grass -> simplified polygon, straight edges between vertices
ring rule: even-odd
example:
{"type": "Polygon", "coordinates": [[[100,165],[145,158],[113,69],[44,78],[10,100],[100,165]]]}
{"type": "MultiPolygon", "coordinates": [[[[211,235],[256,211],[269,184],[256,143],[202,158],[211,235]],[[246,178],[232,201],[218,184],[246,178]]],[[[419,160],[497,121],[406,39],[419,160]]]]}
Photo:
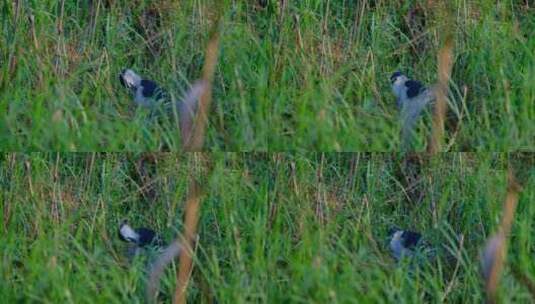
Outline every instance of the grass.
{"type": "MultiPolygon", "coordinates": [[[[0,265],[2,302],[89,303],[143,302],[147,256],[127,262],[124,245],[116,235],[120,219],[127,218],[136,226],[146,225],[160,231],[167,242],[183,231],[183,210],[191,175],[201,174],[203,195],[198,229],[199,241],[194,260],[194,268],[188,291],[188,300],[193,303],[303,302],[362,303],[420,303],[424,302],[481,303],[484,299],[484,285],[479,272],[479,254],[487,239],[498,228],[507,186],[507,164],[510,159],[523,186],[512,228],[504,271],[498,291],[498,303],[530,303],[533,299],[523,281],[516,278],[515,271],[533,282],[535,243],[535,205],[533,158],[532,154],[468,153],[450,153],[429,157],[422,155],[412,158],[396,154],[302,153],[291,154],[239,153],[205,153],[205,171],[198,171],[194,154],[67,154],[30,153],[0,155],[0,183],[2,190],[0,237],[0,265]],[[387,247],[387,229],[393,225],[422,232],[426,241],[435,251],[435,256],[397,264],[392,258],[387,247]]],[[[175,273],[170,268],[161,285],[167,301],[175,286],[175,273]]]]}
{"type": "MultiPolygon", "coordinates": [[[[394,98],[389,88],[389,75],[397,68],[429,84],[437,81],[437,54],[442,44],[440,15],[422,1],[272,1],[264,8],[252,1],[227,1],[223,5],[219,61],[215,72],[213,98],[204,147],[209,150],[252,151],[320,150],[325,151],[399,151],[399,128],[394,98]]],[[[116,80],[121,68],[130,67],[162,84],[178,98],[191,82],[199,78],[215,6],[212,1],[159,1],[157,5],[148,1],[69,1],[4,2],[0,7],[3,18],[0,39],[0,142],[4,150],[151,151],[167,147],[173,150],[181,149],[175,122],[148,124],[141,110],[136,110],[129,96],[116,80]]],[[[448,151],[505,151],[534,150],[535,82],[535,31],[534,6],[524,1],[456,1],[451,2],[454,48],[450,98],[445,137],[448,151]]],[[[417,150],[425,149],[429,126],[421,124],[417,150]]]]}

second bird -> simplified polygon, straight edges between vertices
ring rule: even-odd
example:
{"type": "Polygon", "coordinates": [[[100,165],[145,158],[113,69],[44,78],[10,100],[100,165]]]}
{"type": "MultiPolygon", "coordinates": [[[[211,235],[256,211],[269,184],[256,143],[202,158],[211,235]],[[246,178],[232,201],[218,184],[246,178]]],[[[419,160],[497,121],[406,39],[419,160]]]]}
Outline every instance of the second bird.
{"type": "Polygon", "coordinates": [[[402,150],[411,149],[413,140],[414,128],[419,117],[428,104],[432,102],[435,98],[434,88],[426,88],[421,82],[409,78],[404,74],[398,71],[397,71],[392,74],[390,78],[393,92],[397,99],[397,105],[400,111],[401,125],[401,140],[402,150]]]}

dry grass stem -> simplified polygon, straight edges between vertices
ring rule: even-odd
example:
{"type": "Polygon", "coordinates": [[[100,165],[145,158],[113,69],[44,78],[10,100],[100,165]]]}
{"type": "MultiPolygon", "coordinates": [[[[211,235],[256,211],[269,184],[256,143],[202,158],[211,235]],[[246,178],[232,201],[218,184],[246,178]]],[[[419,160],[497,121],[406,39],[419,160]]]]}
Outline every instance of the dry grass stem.
{"type": "Polygon", "coordinates": [[[446,111],[448,92],[448,86],[451,75],[453,63],[454,33],[455,17],[448,1],[428,1],[427,5],[429,9],[434,10],[439,27],[439,35],[444,44],[439,51],[437,57],[438,81],[434,92],[436,97],[432,121],[432,130],[428,142],[427,152],[434,154],[442,150],[444,131],[444,123],[446,111]]]}
{"type": "Polygon", "coordinates": [[[441,150],[444,134],[444,122],[446,111],[448,89],[448,85],[451,74],[453,62],[453,40],[451,36],[446,39],[445,44],[439,52],[438,55],[438,82],[436,88],[436,101],[434,109],[432,125],[432,132],[428,149],[428,152],[433,154],[438,152],[441,150]]]}
{"type": "Polygon", "coordinates": [[[177,272],[177,283],[173,303],[178,304],[182,304],[186,303],[187,295],[187,288],[192,269],[192,258],[195,239],[199,214],[201,191],[197,181],[194,177],[190,184],[185,213],[184,235],[183,249],[180,253],[179,260],[179,268],[177,272]]]}
{"type": "Polygon", "coordinates": [[[199,106],[193,128],[193,132],[184,145],[184,149],[188,151],[201,151],[204,141],[207,120],[207,115],[212,99],[212,92],[213,82],[218,55],[220,34],[219,33],[219,21],[217,20],[214,24],[212,35],[206,49],[205,63],[204,63],[202,80],[204,83],[202,93],[199,100],[199,106]]]}
{"type": "Polygon", "coordinates": [[[499,281],[504,265],[507,249],[507,238],[510,233],[518,201],[518,195],[521,189],[520,185],[517,182],[511,170],[509,170],[508,183],[508,189],[501,221],[498,231],[495,235],[489,238],[482,254],[482,272],[485,282],[485,288],[487,296],[487,303],[496,303],[497,299],[496,294],[499,281]]]}

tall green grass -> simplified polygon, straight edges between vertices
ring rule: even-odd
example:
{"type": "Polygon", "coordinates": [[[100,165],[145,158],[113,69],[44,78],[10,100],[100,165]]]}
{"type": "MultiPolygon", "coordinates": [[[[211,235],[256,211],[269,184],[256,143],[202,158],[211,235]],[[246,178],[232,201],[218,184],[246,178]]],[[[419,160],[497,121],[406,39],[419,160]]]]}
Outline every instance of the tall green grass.
{"type": "MultiPolygon", "coordinates": [[[[394,97],[390,91],[388,75],[398,69],[429,84],[436,82],[436,58],[441,41],[441,24],[436,18],[439,14],[426,7],[426,1],[272,1],[264,8],[253,1],[225,1],[223,6],[217,6],[211,1],[133,1],[62,2],[50,1],[21,2],[19,9],[11,2],[4,2],[0,7],[3,16],[0,40],[0,113],[0,142],[5,150],[27,150],[140,151],[160,149],[164,146],[174,150],[181,148],[175,123],[148,124],[116,79],[123,67],[130,67],[162,84],[178,98],[191,82],[200,76],[207,39],[215,8],[223,7],[220,58],[216,71],[212,109],[204,148],[212,150],[240,151],[249,150],[399,151],[399,129],[394,97]]],[[[456,1],[451,2],[455,44],[451,88],[451,105],[446,123],[446,141],[450,151],[508,151],[533,149],[534,136],[535,28],[534,8],[520,1],[456,1]]],[[[424,149],[429,130],[422,124],[416,149],[424,149]]]]}
{"type": "MultiPolygon", "coordinates": [[[[508,154],[442,154],[412,166],[420,180],[416,189],[423,195],[420,201],[413,201],[405,179],[409,174],[401,156],[393,154],[261,154],[214,153],[206,155],[209,172],[202,184],[205,193],[200,210],[199,241],[187,298],[193,303],[306,302],[361,303],[394,302],[406,303],[441,302],[479,303],[485,298],[479,272],[479,253],[487,238],[498,227],[506,188],[508,154]],[[433,257],[399,264],[392,259],[387,246],[387,229],[393,225],[422,232],[425,240],[436,251],[433,257]]],[[[162,233],[164,239],[170,240],[183,231],[182,221],[184,202],[194,163],[192,155],[158,154],[155,162],[146,161],[142,171],[139,159],[146,156],[131,154],[5,154],[0,157],[0,184],[2,188],[0,243],[1,302],[41,302],[104,303],[143,302],[148,256],[129,263],[125,256],[125,245],[116,237],[119,220],[127,218],[136,226],[149,226],[162,233]],[[146,194],[150,184],[155,191],[153,195],[146,194]]],[[[534,281],[535,266],[533,255],[535,251],[534,170],[525,163],[517,175],[524,187],[513,226],[506,266],[498,294],[502,303],[528,303],[533,300],[526,288],[510,271],[515,268],[534,281]]],[[[170,268],[163,281],[163,299],[168,300],[174,289],[175,273],[170,268]]]]}
{"type": "MultiPolygon", "coordinates": [[[[357,150],[376,151],[399,150],[397,116],[394,97],[390,91],[389,75],[398,69],[429,84],[437,82],[437,57],[443,30],[435,16],[441,14],[426,8],[425,1],[301,1],[288,4],[284,16],[274,30],[277,51],[274,56],[275,66],[270,81],[278,87],[273,92],[274,107],[270,121],[276,129],[270,134],[269,145],[274,151],[292,147],[319,150],[357,150]]],[[[447,124],[447,141],[452,143],[451,150],[505,151],[510,150],[529,150],[533,145],[533,125],[535,97],[532,84],[535,78],[534,35],[535,31],[534,10],[514,1],[495,2],[489,1],[451,1],[455,40],[453,75],[450,83],[452,103],[447,124]],[[467,97],[463,100],[463,87],[467,87],[467,97]],[[460,113],[464,107],[465,112],[460,122],[460,113]],[[452,137],[459,123],[459,133],[452,137]]],[[[416,149],[424,149],[425,135],[421,131],[422,142],[416,149]]]]}
{"type": "MultiPolygon", "coordinates": [[[[118,76],[122,68],[131,67],[144,76],[157,81],[178,99],[193,81],[200,78],[211,22],[211,5],[201,1],[188,1],[178,4],[173,1],[97,1],[85,2],[40,1],[36,2],[22,2],[18,10],[9,2],[2,3],[2,33],[0,37],[1,79],[0,108],[2,115],[0,126],[0,141],[4,150],[146,151],[160,149],[163,145],[175,150],[180,148],[179,132],[174,121],[160,124],[148,123],[143,110],[136,110],[128,93],[119,83],[118,76]]],[[[211,108],[206,146],[216,150],[265,150],[267,143],[265,119],[268,104],[256,95],[267,85],[268,60],[253,28],[246,21],[247,4],[234,4],[226,15],[220,53],[224,58],[216,68],[214,102],[211,108]]]]}

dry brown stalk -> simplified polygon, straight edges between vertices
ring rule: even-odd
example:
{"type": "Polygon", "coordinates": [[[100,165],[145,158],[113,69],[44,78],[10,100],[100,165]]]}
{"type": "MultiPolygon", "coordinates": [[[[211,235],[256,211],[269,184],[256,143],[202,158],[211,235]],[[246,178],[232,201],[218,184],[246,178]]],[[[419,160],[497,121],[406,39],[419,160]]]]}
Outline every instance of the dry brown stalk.
{"type": "Polygon", "coordinates": [[[454,16],[452,16],[451,9],[446,1],[437,1],[435,4],[434,1],[429,1],[428,5],[434,9],[440,25],[439,29],[443,35],[444,44],[438,53],[437,59],[438,63],[438,81],[435,92],[436,98],[432,122],[432,132],[429,139],[428,152],[434,154],[441,151],[444,134],[444,123],[446,111],[448,88],[448,84],[451,77],[453,62],[453,55],[454,39],[453,35],[454,29],[454,16]]]}
{"type": "Polygon", "coordinates": [[[180,253],[179,260],[179,267],[177,273],[177,285],[175,291],[173,303],[178,304],[182,304],[186,303],[187,295],[187,288],[192,270],[192,260],[194,244],[196,237],[197,226],[199,215],[201,193],[199,185],[197,180],[194,177],[189,186],[189,191],[186,203],[185,216],[183,249],[180,253]]]}
{"type": "Polygon", "coordinates": [[[197,228],[201,199],[202,189],[199,185],[198,179],[199,173],[203,175],[205,166],[202,164],[205,158],[204,154],[200,153],[192,153],[193,160],[195,164],[195,171],[191,175],[191,181],[189,185],[188,195],[186,200],[184,226],[184,232],[181,237],[176,238],[169,246],[167,246],[151,266],[146,291],[146,298],[148,303],[156,302],[161,278],[167,266],[179,256],[179,267],[176,272],[177,282],[173,299],[173,303],[186,303],[188,283],[192,273],[194,248],[197,243],[197,228]]]}
{"type": "Polygon", "coordinates": [[[202,148],[204,140],[207,121],[207,115],[212,99],[212,89],[219,47],[219,41],[220,37],[219,30],[219,21],[217,17],[211,36],[206,49],[205,60],[203,71],[202,81],[204,85],[202,94],[200,95],[199,106],[196,116],[193,128],[193,132],[189,138],[185,141],[184,150],[189,151],[200,151],[202,148]]]}
{"type": "Polygon", "coordinates": [[[441,150],[444,134],[444,120],[446,112],[448,85],[451,73],[453,62],[453,40],[450,35],[446,40],[445,44],[439,52],[438,57],[438,72],[439,79],[436,88],[436,101],[434,109],[432,125],[432,132],[428,149],[428,152],[435,154],[441,150]]]}

